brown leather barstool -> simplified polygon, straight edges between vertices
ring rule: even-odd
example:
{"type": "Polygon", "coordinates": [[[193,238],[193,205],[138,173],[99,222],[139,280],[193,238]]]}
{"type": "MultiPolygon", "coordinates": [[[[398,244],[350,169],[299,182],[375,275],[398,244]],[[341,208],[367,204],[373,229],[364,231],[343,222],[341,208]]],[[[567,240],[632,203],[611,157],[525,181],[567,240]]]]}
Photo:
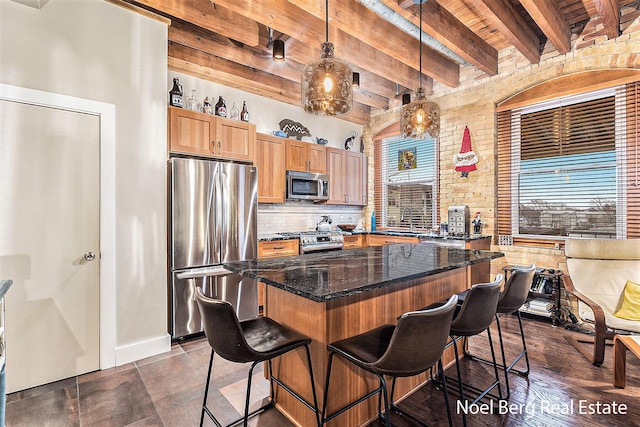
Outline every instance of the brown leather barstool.
{"type": "Polygon", "coordinates": [[[240,322],[232,305],[228,302],[206,297],[198,287],[195,296],[203,319],[205,335],[212,349],[203,402],[200,423],[202,427],[205,413],[209,416],[217,426],[222,426],[207,406],[208,392],[215,353],[230,361],[240,363],[252,362],[248,376],[244,415],[227,425],[232,426],[242,421],[245,427],[248,423],[248,418],[272,406],[274,393],[274,382],[290,393],[298,400],[314,412],[319,427],[320,421],[309,348],[310,338],[267,317],[259,317],[240,322]],[[313,404],[308,402],[273,375],[271,360],[286,353],[303,347],[306,351],[313,399],[313,404]],[[268,403],[249,413],[249,405],[252,374],[255,367],[258,363],[268,361],[271,392],[271,398],[268,403]]]}
{"type": "MultiPolygon", "coordinates": [[[[396,378],[412,376],[422,373],[437,364],[439,373],[443,375],[441,357],[447,341],[450,327],[458,297],[454,295],[443,305],[431,309],[406,313],[399,317],[397,325],[383,325],[367,332],[329,344],[328,349],[330,353],[325,385],[322,418],[323,424],[376,394],[380,393],[384,401],[384,414],[379,411],[379,418],[385,421],[387,427],[391,427],[390,410],[403,415],[422,425],[421,421],[397,407],[393,400],[396,378]],[[336,355],[377,376],[379,380],[379,387],[362,397],[329,415],[326,415],[327,400],[333,359],[336,355]],[[392,386],[390,396],[384,375],[392,377],[392,386]]],[[[447,391],[445,383],[444,392],[446,408],[450,427],[452,423],[447,391]]]]}
{"type": "MultiPolygon", "coordinates": [[[[500,296],[496,310],[495,318],[497,326],[502,359],[502,363],[498,366],[503,369],[505,373],[506,399],[510,398],[510,389],[508,373],[512,371],[522,376],[528,376],[530,370],[530,366],[521,316],[519,309],[526,301],[532,284],[536,269],[535,264],[528,267],[518,268],[514,268],[506,283],[500,296]],[[513,314],[517,315],[522,348],[519,354],[507,365],[505,354],[504,345],[500,320],[500,314],[513,314]],[[526,370],[520,370],[514,369],[515,365],[524,357],[526,365],[526,370]]],[[[486,363],[494,363],[491,361],[477,356],[465,351],[465,356],[469,356],[476,360],[486,363]]]]}
{"type": "MultiPolygon", "coordinates": [[[[453,346],[456,364],[458,391],[461,399],[470,398],[471,402],[469,405],[474,405],[486,396],[503,400],[495,352],[490,331],[490,326],[494,318],[500,294],[501,286],[503,282],[503,276],[499,273],[493,282],[473,285],[466,293],[465,298],[454,318],[450,330],[450,334],[452,341],[448,343],[446,347],[453,346]],[[495,380],[482,389],[463,381],[461,373],[457,344],[460,340],[465,340],[469,337],[481,334],[486,329],[492,357],[495,380]],[[478,394],[471,398],[469,393],[465,393],[465,389],[478,394]],[[491,391],[498,387],[498,396],[492,395],[491,391]]],[[[466,417],[463,411],[463,424],[466,425],[466,417]]],[[[444,385],[447,378],[443,378],[444,385]]]]}

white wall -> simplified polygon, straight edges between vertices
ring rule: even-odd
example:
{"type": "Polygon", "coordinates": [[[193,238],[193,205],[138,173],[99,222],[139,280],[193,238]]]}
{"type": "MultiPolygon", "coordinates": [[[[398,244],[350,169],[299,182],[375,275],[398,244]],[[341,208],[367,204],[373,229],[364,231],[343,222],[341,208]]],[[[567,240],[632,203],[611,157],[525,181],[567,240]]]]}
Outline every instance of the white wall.
{"type": "Polygon", "coordinates": [[[116,238],[116,346],[125,356],[117,358],[117,363],[147,355],[144,351],[170,350],[167,335],[166,227],[166,93],[167,29],[166,25],[99,0],[51,0],[40,11],[8,0],[0,0],[0,82],[114,104],[116,108],[116,229],[112,230],[116,238]]]}

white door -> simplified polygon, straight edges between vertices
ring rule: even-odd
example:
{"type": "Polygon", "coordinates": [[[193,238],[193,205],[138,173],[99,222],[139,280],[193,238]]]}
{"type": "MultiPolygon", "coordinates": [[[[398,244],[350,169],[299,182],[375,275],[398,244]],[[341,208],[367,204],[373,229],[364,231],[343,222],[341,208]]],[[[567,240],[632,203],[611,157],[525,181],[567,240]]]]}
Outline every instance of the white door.
{"type": "Polygon", "coordinates": [[[99,116],[4,100],[0,100],[0,278],[12,279],[14,283],[6,297],[7,389],[11,392],[100,369],[100,285],[99,281],[100,121],[99,116]]]}

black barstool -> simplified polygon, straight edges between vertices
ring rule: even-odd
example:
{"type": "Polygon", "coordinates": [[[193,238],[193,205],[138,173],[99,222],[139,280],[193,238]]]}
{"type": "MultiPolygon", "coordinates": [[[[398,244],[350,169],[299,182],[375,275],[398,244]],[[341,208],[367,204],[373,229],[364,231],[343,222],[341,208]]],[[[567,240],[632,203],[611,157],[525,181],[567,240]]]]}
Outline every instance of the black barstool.
{"type": "MultiPolygon", "coordinates": [[[[519,310],[526,301],[532,284],[536,268],[534,264],[530,266],[521,268],[514,268],[505,285],[500,297],[496,311],[495,318],[497,326],[502,359],[502,364],[498,365],[505,371],[506,399],[510,398],[510,389],[508,373],[512,371],[522,376],[527,377],[530,371],[530,367],[523,328],[521,315],[519,310]],[[504,345],[500,320],[500,314],[513,314],[517,315],[522,346],[520,353],[507,365],[505,354],[504,345]],[[515,365],[524,357],[526,365],[526,370],[522,370],[514,369],[515,365]]],[[[465,350],[465,355],[471,357],[476,360],[486,363],[493,363],[491,361],[469,353],[465,350]]]]}
{"type": "MultiPolygon", "coordinates": [[[[387,427],[391,427],[390,409],[411,419],[421,425],[426,425],[410,414],[399,409],[393,400],[396,378],[413,376],[424,372],[437,363],[439,374],[443,375],[442,363],[440,359],[447,341],[450,327],[458,297],[454,295],[443,305],[436,308],[406,313],[399,317],[397,325],[384,325],[367,332],[329,344],[328,349],[330,353],[325,385],[322,418],[323,424],[376,394],[380,393],[384,401],[384,415],[380,410],[379,418],[385,421],[387,427]],[[331,414],[326,416],[327,401],[333,357],[337,355],[379,378],[379,387],[362,397],[331,414]],[[392,377],[391,393],[389,397],[385,375],[392,377]]],[[[445,383],[444,391],[445,403],[450,427],[452,420],[447,391],[445,383]]]]}
{"type": "Polygon", "coordinates": [[[240,363],[252,362],[248,376],[244,416],[227,425],[232,426],[242,421],[245,427],[248,423],[248,418],[272,406],[274,393],[274,381],[315,413],[318,426],[320,426],[320,421],[314,382],[309,346],[311,339],[304,335],[290,328],[286,327],[267,317],[259,317],[240,322],[232,305],[225,301],[209,298],[204,296],[201,289],[197,287],[196,298],[203,320],[205,334],[212,349],[205,390],[200,422],[202,427],[205,413],[209,416],[217,426],[221,425],[207,406],[208,392],[215,353],[230,361],[240,363]],[[286,353],[302,347],[306,348],[306,352],[313,398],[313,404],[308,402],[273,375],[271,360],[286,353]],[[268,403],[249,413],[249,404],[253,369],[258,363],[268,361],[271,392],[271,398],[268,403]]]}
{"type": "MultiPolygon", "coordinates": [[[[493,282],[473,285],[466,293],[465,298],[455,316],[451,325],[450,332],[452,341],[448,343],[446,347],[453,346],[456,364],[458,391],[461,399],[466,399],[471,396],[465,392],[465,388],[478,394],[471,398],[470,405],[474,405],[486,396],[503,400],[495,352],[490,331],[490,326],[495,315],[503,279],[502,275],[498,274],[493,282]],[[462,380],[457,344],[461,340],[466,340],[471,336],[478,335],[487,330],[493,365],[495,380],[485,388],[480,388],[462,380]],[[498,396],[491,394],[492,389],[498,387],[498,396]]],[[[463,411],[463,424],[466,425],[466,417],[463,411]]],[[[442,384],[446,384],[446,378],[443,378],[442,384]]],[[[466,346],[466,342],[462,345],[466,346]]]]}

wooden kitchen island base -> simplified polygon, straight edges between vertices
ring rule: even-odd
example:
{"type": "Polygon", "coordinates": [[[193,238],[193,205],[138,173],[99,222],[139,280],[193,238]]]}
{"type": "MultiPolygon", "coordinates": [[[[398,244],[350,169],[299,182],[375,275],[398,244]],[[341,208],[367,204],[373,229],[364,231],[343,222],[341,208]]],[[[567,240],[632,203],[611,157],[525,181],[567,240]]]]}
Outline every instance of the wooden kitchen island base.
{"type": "MultiPolygon", "coordinates": [[[[367,292],[322,302],[317,302],[272,286],[266,286],[266,315],[283,324],[299,330],[312,338],[311,351],[319,405],[323,402],[328,357],[327,344],[367,331],[383,324],[395,324],[399,315],[445,299],[468,288],[468,267],[393,284],[367,292]]],[[[331,379],[327,414],[334,411],[377,387],[378,381],[376,377],[359,369],[352,364],[346,364],[339,358],[335,358],[331,379]]],[[[306,368],[304,353],[300,351],[274,361],[274,372],[308,400],[312,399],[306,368]]],[[[285,391],[276,388],[276,407],[293,422],[304,427],[315,425],[313,413],[285,391]]],[[[330,426],[362,426],[377,416],[378,399],[374,397],[349,410],[326,425],[330,426]]],[[[428,372],[417,376],[398,379],[395,393],[396,399],[409,393],[428,380],[428,372]]],[[[453,354],[450,348],[442,359],[445,365],[453,361],[453,354]]]]}

